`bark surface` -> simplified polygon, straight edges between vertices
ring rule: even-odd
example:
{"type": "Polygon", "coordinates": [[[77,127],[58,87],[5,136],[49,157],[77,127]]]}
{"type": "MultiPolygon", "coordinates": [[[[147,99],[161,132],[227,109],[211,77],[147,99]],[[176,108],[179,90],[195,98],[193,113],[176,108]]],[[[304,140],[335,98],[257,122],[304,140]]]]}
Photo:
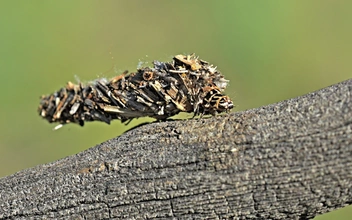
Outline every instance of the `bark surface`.
{"type": "Polygon", "coordinates": [[[182,219],[187,218],[208,219],[308,219],[323,213],[352,204],[352,79],[303,96],[251,110],[209,118],[173,121],[147,124],[131,130],[122,135],[80,153],[55,162],[28,169],[0,179],[0,219],[54,218],[59,219],[117,219],[121,218],[138,219],[156,218],[165,219],[182,219]]]}

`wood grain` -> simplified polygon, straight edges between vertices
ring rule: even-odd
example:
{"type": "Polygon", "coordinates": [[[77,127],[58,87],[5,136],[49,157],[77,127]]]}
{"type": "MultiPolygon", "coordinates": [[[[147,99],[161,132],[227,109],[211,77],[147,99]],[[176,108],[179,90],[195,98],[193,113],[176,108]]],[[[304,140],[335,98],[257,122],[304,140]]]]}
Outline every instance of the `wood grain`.
{"type": "Polygon", "coordinates": [[[0,179],[0,219],[52,218],[57,219],[118,219],[122,218],[137,219],[157,218],[164,219],[185,219],[189,218],[206,219],[308,219],[352,203],[352,79],[351,79],[310,94],[251,110],[209,118],[173,121],[147,124],[131,130],[119,137],[112,139],[78,154],[47,164],[28,169],[0,179]]]}

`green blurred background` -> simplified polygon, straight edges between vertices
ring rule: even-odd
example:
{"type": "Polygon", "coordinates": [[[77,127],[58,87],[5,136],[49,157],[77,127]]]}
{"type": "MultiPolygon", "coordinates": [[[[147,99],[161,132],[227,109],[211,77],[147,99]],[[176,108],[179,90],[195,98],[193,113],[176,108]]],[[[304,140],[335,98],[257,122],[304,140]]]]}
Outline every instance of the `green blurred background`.
{"type": "MultiPolygon", "coordinates": [[[[57,131],[53,131],[54,124],[50,124],[40,118],[37,111],[40,95],[51,93],[65,85],[67,81],[77,82],[77,78],[84,82],[100,77],[112,77],[127,69],[133,72],[141,62],[149,66],[153,60],[168,61],[176,54],[194,52],[202,58],[216,65],[230,81],[227,93],[235,102],[237,111],[253,108],[301,95],[350,78],[352,74],[351,52],[352,48],[352,1],[332,1],[328,0],[302,1],[129,1],[54,1],[0,1],[0,52],[1,84],[0,177],[40,164],[47,163],[74,154],[119,135],[128,129],[149,119],[138,119],[126,127],[117,120],[110,125],[96,122],[87,123],[84,128],[74,125],[67,125],[57,131]]],[[[350,207],[316,218],[321,219],[337,218],[346,219],[352,215],[352,208],[350,207]]]]}

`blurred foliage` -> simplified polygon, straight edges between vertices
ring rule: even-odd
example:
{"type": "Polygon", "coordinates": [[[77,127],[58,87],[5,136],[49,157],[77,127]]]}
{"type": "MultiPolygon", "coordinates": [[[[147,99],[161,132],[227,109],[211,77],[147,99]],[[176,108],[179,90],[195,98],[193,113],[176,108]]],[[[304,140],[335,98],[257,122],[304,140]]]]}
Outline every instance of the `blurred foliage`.
{"type": "MultiPolygon", "coordinates": [[[[100,77],[109,78],[126,70],[134,71],[139,64],[148,65],[154,60],[169,61],[175,54],[195,52],[202,58],[215,64],[231,80],[227,93],[235,102],[237,111],[257,107],[304,94],[350,78],[352,71],[352,63],[350,57],[352,46],[351,40],[352,2],[323,0],[301,1],[144,1],[90,1],[86,0],[76,1],[63,0],[59,1],[0,1],[0,15],[1,39],[0,46],[1,88],[0,176],[8,175],[22,169],[49,162],[74,154],[121,134],[128,129],[149,119],[139,119],[126,126],[117,121],[110,126],[97,122],[87,123],[84,128],[74,125],[68,125],[53,133],[54,124],[50,124],[40,118],[36,112],[40,95],[51,93],[65,85],[67,81],[77,82],[76,78],[84,82],[100,77]]],[[[316,219],[342,218],[347,219],[352,213],[351,207],[331,213],[316,219]]]]}

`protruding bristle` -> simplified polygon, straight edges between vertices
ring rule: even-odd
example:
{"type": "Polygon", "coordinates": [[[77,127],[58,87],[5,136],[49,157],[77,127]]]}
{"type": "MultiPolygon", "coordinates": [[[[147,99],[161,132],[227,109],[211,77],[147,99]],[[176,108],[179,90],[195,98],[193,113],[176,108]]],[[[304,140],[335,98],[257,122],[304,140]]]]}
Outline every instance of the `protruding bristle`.
{"type": "Polygon", "coordinates": [[[60,124],[56,126],[52,129],[54,130],[57,130],[63,127],[63,124],[60,124]]]}

